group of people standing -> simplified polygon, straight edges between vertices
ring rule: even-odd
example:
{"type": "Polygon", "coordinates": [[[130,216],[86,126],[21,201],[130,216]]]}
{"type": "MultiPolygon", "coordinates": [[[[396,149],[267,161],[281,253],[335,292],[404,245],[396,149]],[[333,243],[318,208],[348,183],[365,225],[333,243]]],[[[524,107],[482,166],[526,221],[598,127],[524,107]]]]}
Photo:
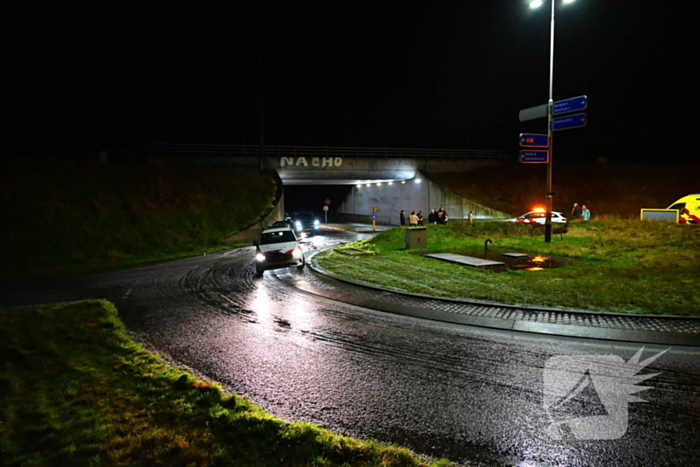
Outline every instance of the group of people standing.
{"type": "Polygon", "coordinates": [[[586,221],[590,219],[591,215],[590,211],[586,205],[580,205],[574,202],[572,210],[572,220],[582,220],[586,221]]]}
{"type": "MultiPolygon", "coordinates": [[[[408,221],[408,226],[412,227],[424,225],[424,219],[422,211],[412,211],[410,215],[406,219],[406,214],[404,210],[401,210],[400,215],[400,226],[406,226],[408,221]]],[[[448,217],[446,212],[443,207],[436,209],[432,209],[428,217],[428,223],[433,224],[439,224],[443,225],[447,223],[448,217]]]]}

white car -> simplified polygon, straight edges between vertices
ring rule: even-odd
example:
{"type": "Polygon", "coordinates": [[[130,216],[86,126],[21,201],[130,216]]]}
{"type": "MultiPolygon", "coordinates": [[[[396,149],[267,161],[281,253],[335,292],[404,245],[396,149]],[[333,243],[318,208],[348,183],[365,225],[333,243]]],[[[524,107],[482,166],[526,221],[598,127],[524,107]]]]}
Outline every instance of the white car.
{"type": "Polygon", "coordinates": [[[265,270],[279,269],[296,266],[301,271],[305,265],[305,259],[297,237],[291,227],[287,226],[268,228],[262,231],[256,243],[255,265],[256,273],[256,277],[261,277],[265,270]]]}
{"type": "MultiPolygon", "coordinates": [[[[543,210],[534,210],[536,211],[529,212],[523,215],[516,218],[508,219],[504,222],[512,222],[525,223],[540,224],[544,225],[546,218],[546,212],[543,210]]],[[[552,211],[551,216],[551,223],[567,223],[567,220],[561,212],[556,212],[552,211]]]]}

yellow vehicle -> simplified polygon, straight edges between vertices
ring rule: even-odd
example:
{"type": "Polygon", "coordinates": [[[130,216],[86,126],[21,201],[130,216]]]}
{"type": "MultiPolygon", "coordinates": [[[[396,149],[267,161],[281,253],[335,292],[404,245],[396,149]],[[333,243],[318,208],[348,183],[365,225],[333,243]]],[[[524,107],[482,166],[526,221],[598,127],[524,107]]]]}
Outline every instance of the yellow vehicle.
{"type": "Polygon", "coordinates": [[[666,209],[675,209],[679,211],[678,222],[682,224],[691,224],[700,225],[700,194],[690,194],[676,201],[666,209]]]}

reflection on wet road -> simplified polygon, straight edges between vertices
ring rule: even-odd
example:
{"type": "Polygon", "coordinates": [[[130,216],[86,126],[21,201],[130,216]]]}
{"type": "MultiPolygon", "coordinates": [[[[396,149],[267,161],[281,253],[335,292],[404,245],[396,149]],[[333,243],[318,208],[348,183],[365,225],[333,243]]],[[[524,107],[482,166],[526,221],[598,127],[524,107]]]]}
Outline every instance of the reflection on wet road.
{"type": "MultiPolygon", "coordinates": [[[[247,397],[278,417],[315,423],[342,434],[402,444],[424,454],[448,457],[458,462],[479,461],[489,464],[533,466],[565,465],[569,466],[614,465],[629,466],[698,465],[700,449],[700,348],[672,348],[639,373],[659,373],[641,384],[651,388],[636,395],[649,402],[629,402],[627,432],[618,440],[578,440],[566,431],[561,441],[548,437],[549,415],[543,407],[544,372],[550,357],[562,355],[616,355],[628,362],[642,345],[627,344],[490,330],[428,321],[369,310],[303,292],[293,286],[294,281],[305,280],[314,272],[267,271],[262,279],[254,279],[251,248],[70,281],[46,283],[32,289],[2,289],[2,305],[93,297],[113,299],[129,329],[147,346],[247,397]]],[[[591,390],[578,389],[579,403],[570,405],[569,416],[604,415],[607,409],[591,390]]],[[[356,238],[341,232],[309,238],[304,247],[308,250],[356,238]]],[[[669,347],[646,346],[642,360],[669,347]]],[[[595,372],[582,381],[602,381],[595,372]]]]}

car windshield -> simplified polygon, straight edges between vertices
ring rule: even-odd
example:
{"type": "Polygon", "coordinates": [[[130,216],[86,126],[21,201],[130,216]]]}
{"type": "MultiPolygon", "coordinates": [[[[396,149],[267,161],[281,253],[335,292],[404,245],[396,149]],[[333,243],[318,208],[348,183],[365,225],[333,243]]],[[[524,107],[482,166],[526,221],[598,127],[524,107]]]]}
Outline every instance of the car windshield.
{"type": "Polygon", "coordinates": [[[309,212],[301,212],[295,214],[295,220],[302,221],[311,221],[315,218],[314,217],[313,213],[309,212]]]}
{"type": "Polygon", "coordinates": [[[686,203],[677,203],[668,208],[669,209],[674,209],[678,210],[682,213],[684,211],[686,203]]]}
{"type": "Polygon", "coordinates": [[[263,245],[279,243],[290,242],[295,242],[296,238],[294,234],[291,230],[282,230],[284,231],[268,232],[263,232],[260,239],[260,244],[263,245]]]}

